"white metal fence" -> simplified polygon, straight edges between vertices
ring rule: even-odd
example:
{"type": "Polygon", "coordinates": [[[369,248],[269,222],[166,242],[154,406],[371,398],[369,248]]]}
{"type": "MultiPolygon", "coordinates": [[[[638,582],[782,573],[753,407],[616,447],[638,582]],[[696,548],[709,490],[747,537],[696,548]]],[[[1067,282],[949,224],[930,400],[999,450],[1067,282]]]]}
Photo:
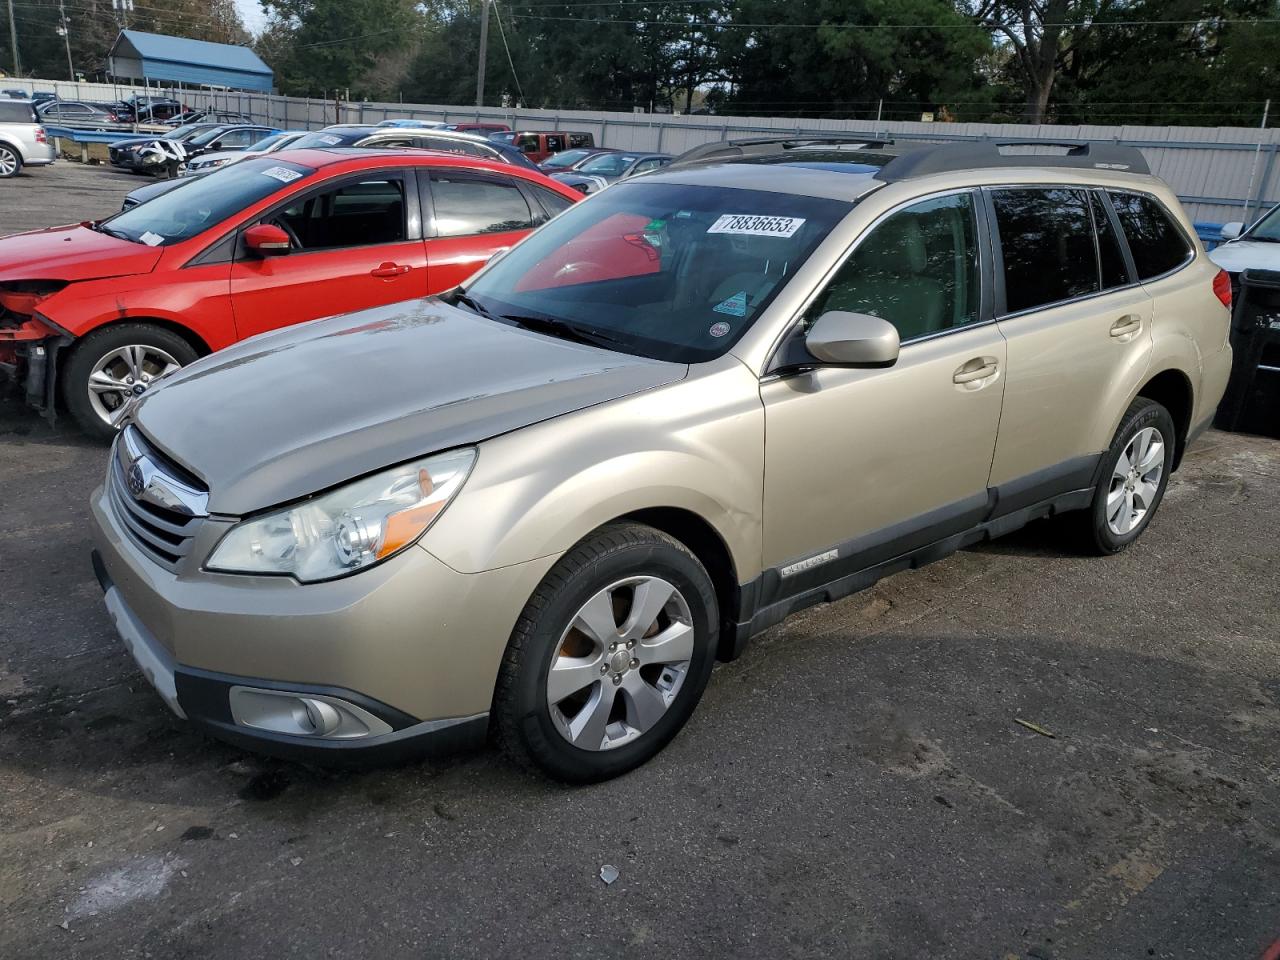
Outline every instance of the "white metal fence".
{"type": "MultiPolygon", "coordinates": [[[[1194,220],[1216,222],[1251,218],[1280,200],[1280,129],[1212,127],[887,122],[878,125],[869,121],[756,117],[693,116],[392,103],[351,103],[243,92],[181,89],[174,94],[193,107],[215,106],[287,129],[314,129],[331,123],[373,123],[399,117],[453,122],[491,120],[524,130],[579,130],[592,133],[598,144],[625,149],[678,153],[711,140],[784,132],[810,134],[826,132],[876,133],[904,140],[937,141],[991,139],[1030,141],[1094,140],[1134,146],[1142,150],[1153,172],[1174,186],[1194,220]]],[[[145,89],[126,85],[42,81],[4,80],[4,87],[55,92],[64,99],[114,101],[145,89]]]]}

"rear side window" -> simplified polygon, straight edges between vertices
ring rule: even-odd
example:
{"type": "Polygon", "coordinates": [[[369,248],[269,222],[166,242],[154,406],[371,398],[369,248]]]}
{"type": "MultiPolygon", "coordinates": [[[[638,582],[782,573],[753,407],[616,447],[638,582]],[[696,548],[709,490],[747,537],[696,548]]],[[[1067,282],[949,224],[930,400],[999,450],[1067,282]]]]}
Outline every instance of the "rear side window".
{"type": "Polygon", "coordinates": [[[590,147],[594,146],[594,142],[593,135],[589,133],[568,133],[568,144],[570,148],[590,147]]]}
{"type": "Polygon", "coordinates": [[[0,101],[0,122],[13,123],[36,123],[36,115],[33,107],[25,103],[19,102],[7,103],[0,101]]]}
{"type": "Polygon", "coordinates": [[[1114,192],[1109,194],[1119,218],[1137,269],[1139,279],[1146,280],[1168,272],[1179,266],[1191,256],[1192,251],[1187,241],[1167,210],[1153,198],[1138,194],[1114,192]]]}
{"type": "Polygon", "coordinates": [[[1131,282],[1121,245],[1102,196],[1096,192],[1090,194],[1090,198],[1098,240],[1100,273],[1103,289],[1110,289],[1127,285],[1131,282]]]}
{"type": "Polygon", "coordinates": [[[1053,189],[997,190],[992,195],[1004,264],[1005,312],[1014,313],[1096,292],[1099,288],[1099,276],[1092,223],[1086,192],[1057,188],[1053,189]]]}
{"type": "Polygon", "coordinates": [[[538,135],[527,134],[516,137],[515,144],[523,153],[534,153],[539,152],[540,144],[538,135]]]}
{"type": "Polygon", "coordinates": [[[462,236],[529,229],[533,226],[531,212],[521,192],[514,183],[495,179],[484,179],[432,173],[431,190],[434,207],[436,234],[441,237],[462,236]]]}

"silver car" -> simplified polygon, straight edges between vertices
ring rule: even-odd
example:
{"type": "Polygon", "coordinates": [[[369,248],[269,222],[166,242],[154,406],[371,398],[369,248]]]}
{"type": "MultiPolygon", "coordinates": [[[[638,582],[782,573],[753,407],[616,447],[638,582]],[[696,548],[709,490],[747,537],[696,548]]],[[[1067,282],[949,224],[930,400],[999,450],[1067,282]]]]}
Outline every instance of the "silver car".
{"type": "Polygon", "coordinates": [[[33,166],[52,164],[56,158],[56,152],[37,116],[32,101],[0,101],[0,178],[16,177],[24,165],[33,166]]]}

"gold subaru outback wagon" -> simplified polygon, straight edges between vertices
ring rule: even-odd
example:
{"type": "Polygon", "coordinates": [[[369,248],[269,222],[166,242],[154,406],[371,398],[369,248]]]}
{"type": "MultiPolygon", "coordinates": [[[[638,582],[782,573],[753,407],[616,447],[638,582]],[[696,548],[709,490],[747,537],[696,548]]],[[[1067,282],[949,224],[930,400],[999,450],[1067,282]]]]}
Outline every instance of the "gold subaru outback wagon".
{"type": "MultiPolygon", "coordinates": [[[[1132,149],[1093,145],[1034,155],[991,143],[898,150],[889,143],[771,140],[716,143],[568,209],[452,292],[303,325],[248,340],[183,369],[140,398],[115,442],[104,482],[93,498],[96,570],[120,635],[167,705],[209,733],[260,750],[296,756],[385,758],[495,738],[513,757],[569,781],[617,776],[661,751],[692,715],[716,660],[737,657],[750,637],[806,606],[833,599],[1041,517],[1069,512],[1085,541],[1103,555],[1125,549],[1149,526],[1186,447],[1209,422],[1229,376],[1229,283],[1202,250],[1176,198],[1132,149]]],[[[530,216],[521,192],[476,179],[471,227],[481,233],[530,216]]]]}

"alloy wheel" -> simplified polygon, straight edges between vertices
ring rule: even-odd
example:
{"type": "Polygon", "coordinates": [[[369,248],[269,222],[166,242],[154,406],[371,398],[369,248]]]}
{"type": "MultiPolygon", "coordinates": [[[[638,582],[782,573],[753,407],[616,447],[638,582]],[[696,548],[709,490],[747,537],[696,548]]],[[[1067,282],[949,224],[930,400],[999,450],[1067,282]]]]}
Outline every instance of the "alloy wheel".
{"type": "Polygon", "coordinates": [[[657,724],[675,700],[686,677],[695,648],[695,632],[688,602],[675,586],[659,577],[637,576],[621,580],[597,592],[576,612],[555,648],[546,683],[547,705],[556,730],[574,746],[591,751],[609,750],[638,739],[657,724]]]}
{"type": "Polygon", "coordinates": [[[127,411],[132,401],[141,396],[158,379],[180,368],[181,364],[169,353],[157,347],[147,345],[131,344],[111,350],[95,363],[88,378],[87,388],[92,409],[107,425],[116,426],[127,411]]]}
{"type": "Polygon", "coordinates": [[[16,155],[11,151],[6,148],[0,148],[0,177],[10,177],[16,174],[18,167],[18,161],[16,155]]]}
{"type": "Polygon", "coordinates": [[[1117,536],[1125,536],[1138,527],[1153,505],[1160,489],[1165,459],[1165,443],[1162,434],[1154,427],[1146,427],[1135,434],[1126,446],[1113,470],[1106,503],[1106,516],[1109,529],[1117,536]]]}

